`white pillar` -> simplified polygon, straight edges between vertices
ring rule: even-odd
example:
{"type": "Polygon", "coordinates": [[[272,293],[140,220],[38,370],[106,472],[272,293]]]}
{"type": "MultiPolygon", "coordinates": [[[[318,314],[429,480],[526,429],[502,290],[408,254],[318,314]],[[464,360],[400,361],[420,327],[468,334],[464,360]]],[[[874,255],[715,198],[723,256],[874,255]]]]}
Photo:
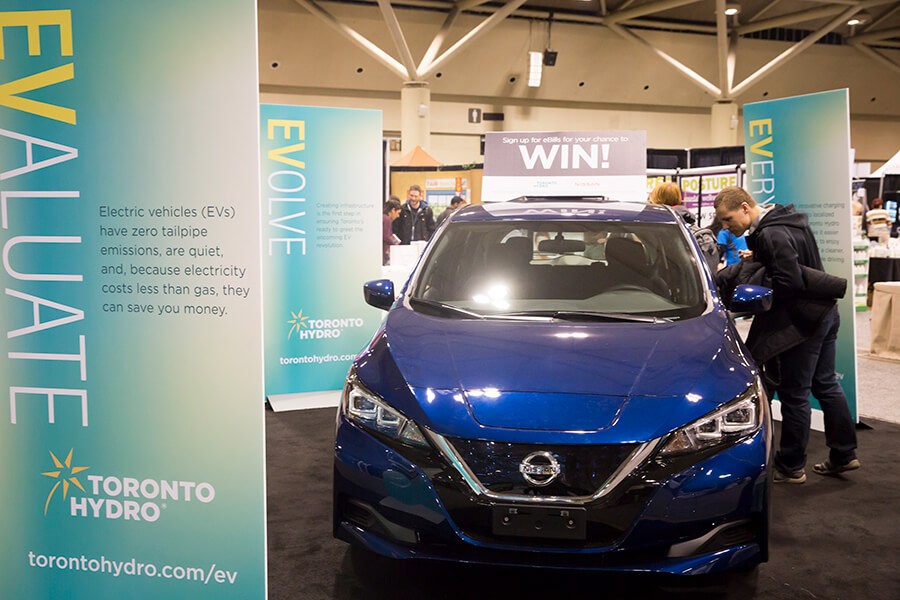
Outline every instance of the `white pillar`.
{"type": "Polygon", "coordinates": [[[726,101],[722,102],[717,102],[712,105],[710,122],[711,124],[711,141],[710,145],[713,147],[734,146],[738,145],[738,128],[740,124],[737,105],[731,101],[726,101]]]}
{"type": "Polygon", "coordinates": [[[421,146],[425,150],[430,152],[430,90],[427,82],[417,82],[405,82],[401,90],[401,145],[403,154],[410,152],[417,146],[421,146]]]}

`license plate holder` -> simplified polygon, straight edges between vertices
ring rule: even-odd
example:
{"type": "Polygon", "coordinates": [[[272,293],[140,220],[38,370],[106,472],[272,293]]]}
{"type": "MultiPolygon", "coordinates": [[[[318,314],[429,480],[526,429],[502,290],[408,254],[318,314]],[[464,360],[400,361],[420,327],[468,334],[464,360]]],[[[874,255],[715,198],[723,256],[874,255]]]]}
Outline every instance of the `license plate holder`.
{"type": "Polygon", "coordinates": [[[492,531],[494,535],[553,539],[580,540],[586,540],[586,510],[582,507],[546,507],[515,505],[495,505],[492,509],[492,531]]]}

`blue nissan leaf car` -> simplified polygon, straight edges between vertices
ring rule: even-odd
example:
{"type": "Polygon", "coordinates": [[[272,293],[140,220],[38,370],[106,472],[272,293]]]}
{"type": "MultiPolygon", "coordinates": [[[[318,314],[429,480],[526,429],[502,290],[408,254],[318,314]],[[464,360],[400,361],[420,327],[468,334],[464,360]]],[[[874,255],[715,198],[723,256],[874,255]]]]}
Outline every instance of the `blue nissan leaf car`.
{"type": "MultiPolygon", "coordinates": [[[[769,404],[757,370],[718,294],[693,236],[669,207],[581,198],[524,198],[509,202],[466,207],[454,213],[436,233],[404,288],[396,290],[390,280],[371,281],[363,286],[367,303],[388,311],[384,324],[350,368],[337,418],[334,464],[334,536],[352,544],[395,559],[428,559],[499,565],[694,574],[750,569],[768,558],[771,428],[769,404]]],[[[764,311],[771,302],[771,289],[743,286],[736,291],[731,310],[749,313],[764,311]]]]}

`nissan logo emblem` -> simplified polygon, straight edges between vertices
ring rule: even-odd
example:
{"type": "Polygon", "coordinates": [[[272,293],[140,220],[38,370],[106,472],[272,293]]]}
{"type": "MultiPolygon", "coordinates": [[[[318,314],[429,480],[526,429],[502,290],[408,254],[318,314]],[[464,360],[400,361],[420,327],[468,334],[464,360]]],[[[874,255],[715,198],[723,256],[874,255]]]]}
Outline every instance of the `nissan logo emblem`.
{"type": "Polygon", "coordinates": [[[519,469],[526,481],[535,486],[545,486],[550,484],[558,477],[561,472],[561,468],[557,459],[551,453],[544,451],[538,451],[530,454],[524,458],[520,464],[519,469]]]}

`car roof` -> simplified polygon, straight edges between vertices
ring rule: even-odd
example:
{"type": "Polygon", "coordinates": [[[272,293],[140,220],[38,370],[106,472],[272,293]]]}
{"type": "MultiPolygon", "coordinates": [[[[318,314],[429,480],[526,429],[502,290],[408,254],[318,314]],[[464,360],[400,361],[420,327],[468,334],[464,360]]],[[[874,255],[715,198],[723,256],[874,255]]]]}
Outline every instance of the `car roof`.
{"type": "Polygon", "coordinates": [[[676,222],[678,218],[670,208],[660,205],[655,205],[644,202],[631,202],[611,200],[600,197],[548,197],[524,196],[507,202],[471,205],[455,212],[453,216],[453,222],[528,220],[575,220],[649,222],[665,223],[676,222]]]}

